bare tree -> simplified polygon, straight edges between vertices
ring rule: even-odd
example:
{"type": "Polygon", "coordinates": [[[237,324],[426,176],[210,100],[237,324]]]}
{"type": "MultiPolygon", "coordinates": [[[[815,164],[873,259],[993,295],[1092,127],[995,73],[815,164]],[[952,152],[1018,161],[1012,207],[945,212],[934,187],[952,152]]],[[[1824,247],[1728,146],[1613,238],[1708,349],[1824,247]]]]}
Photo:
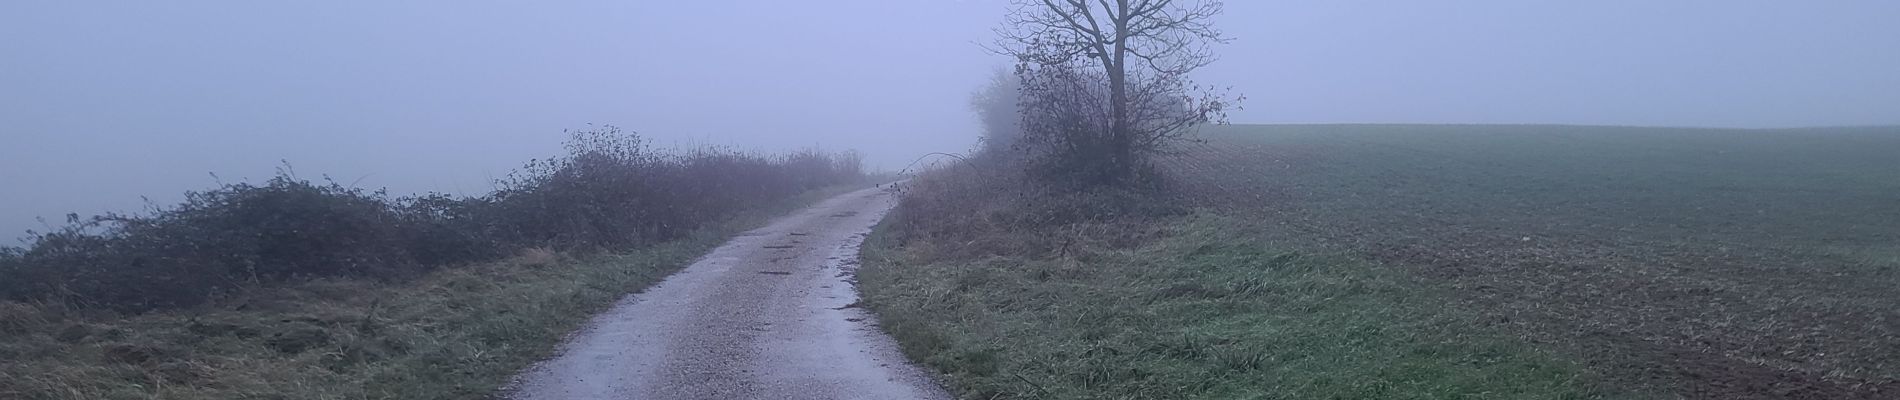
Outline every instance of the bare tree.
{"type": "Polygon", "coordinates": [[[998,29],[997,51],[1016,57],[1023,87],[1024,138],[1054,145],[1053,151],[1083,152],[1068,155],[1071,160],[1088,161],[1083,168],[1094,171],[1101,183],[1113,183],[1131,178],[1147,154],[1180,137],[1187,127],[1225,118],[1223,112],[1230,103],[1223,96],[1194,85],[1186,75],[1216,60],[1209,47],[1229,40],[1211,25],[1211,19],[1222,12],[1223,3],[1217,0],[1017,0],[1003,27],[998,29]]]}

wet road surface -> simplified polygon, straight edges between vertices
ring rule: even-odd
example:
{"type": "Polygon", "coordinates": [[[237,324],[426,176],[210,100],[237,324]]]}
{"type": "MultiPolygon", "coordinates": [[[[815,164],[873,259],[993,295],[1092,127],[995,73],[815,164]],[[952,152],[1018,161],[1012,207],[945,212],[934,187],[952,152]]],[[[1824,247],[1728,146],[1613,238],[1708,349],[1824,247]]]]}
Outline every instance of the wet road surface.
{"type": "Polygon", "coordinates": [[[950,397],[924,371],[908,363],[867,312],[855,306],[857,296],[849,277],[857,265],[857,249],[872,226],[894,205],[893,195],[881,189],[866,189],[832,198],[735,238],[649,290],[624,299],[568,340],[559,356],[522,373],[507,394],[515,399],[946,399],[950,397]]]}

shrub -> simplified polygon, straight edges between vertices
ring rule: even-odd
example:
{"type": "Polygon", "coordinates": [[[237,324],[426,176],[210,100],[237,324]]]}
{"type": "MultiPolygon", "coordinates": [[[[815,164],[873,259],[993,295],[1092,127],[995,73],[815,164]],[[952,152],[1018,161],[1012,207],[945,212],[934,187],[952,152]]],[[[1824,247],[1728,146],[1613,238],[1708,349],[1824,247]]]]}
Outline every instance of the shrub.
{"type": "Polygon", "coordinates": [[[1039,253],[1059,254],[1068,243],[1078,239],[1078,229],[1114,231],[1149,218],[1183,214],[1186,210],[1167,198],[1170,192],[1159,186],[1161,181],[1148,181],[1148,186],[1086,186],[1052,185],[1038,172],[1020,167],[1025,160],[995,157],[988,153],[981,153],[965,162],[926,170],[902,185],[903,193],[891,219],[889,233],[901,244],[917,241],[929,243],[959,243],[955,248],[942,249],[946,254],[933,254],[948,259],[971,259],[994,255],[1021,256],[1039,253]]]}
{"type": "Polygon", "coordinates": [[[17,284],[12,282],[20,282],[27,277],[21,257],[22,249],[0,246],[0,299],[25,297],[18,295],[25,290],[25,285],[17,284]]]}
{"type": "Polygon", "coordinates": [[[238,183],[207,191],[187,193],[185,202],[147,216],[105,215],[82,221],[73,217],[66,228],[32,236],[32,243],[18,261],[25,276],[9,280],[9,287],[27,286],[22,294],[66,297],[81,304],[102,304],[124,309],[137,310],[195,304],[253,283],[276,282],[322,276],[360,276],[393,277],[416,273],[424,266],[415,262],[401,242],[404,227],[381,194],[278,176],[261,185],[238,183]]]}
{"type": "Polygon", "coordinates": [[[185,202],[144,215],[69,216],[66,228],[31,235],[28,248],[0,250],[0,298],[24,301],[50,300],[136,311],[198,304],[245,288],[324,277],[406,279],[435,268],[496,259],[541,246],[572,250],[623,249],[674,239],[747,208],[817,188],[862,178],[857,156],[808,150],[774,157],[711,148],[682,152],[657,151],[646,146],[637,135],[611,127],[573,132],[563,157],[532,161],[500,183],[500,189],[486,196],[461,198],[436,193],[391,200],[385,193],[299,179],[284,172],[262,184],[236,183],[186,195],[185,202]]]}

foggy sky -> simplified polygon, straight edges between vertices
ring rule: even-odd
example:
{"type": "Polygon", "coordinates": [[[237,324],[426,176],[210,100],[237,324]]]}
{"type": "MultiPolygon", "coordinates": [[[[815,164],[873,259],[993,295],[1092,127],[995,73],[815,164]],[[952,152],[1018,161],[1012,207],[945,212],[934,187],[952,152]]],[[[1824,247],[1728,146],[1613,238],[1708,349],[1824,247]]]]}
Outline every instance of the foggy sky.
{"type": "MultiPolygon", "coordinates": [[[[557,154],[562,129],[609,123],[641,132],[662,146],[713,144],[768,151],[810,146],[866,150],[875,168],[898,169],[925,152],[967,150],[977,134],[967,106],[969,94],[1007,60],[980,50],[1004,12],[1004,0],[700,0],[696,1],[113,2],[8,1],[0,9],[0,239],[40,226],[33,217],[138,210],[141,195],[169,205],[182,190],[213,186],[212,172],[227,182],[268,178],[283,159],[306,179],[326,174],[363,187],[478,195],[490,189],[489,180],[528,159],[557,154]]],[[[1228,13],[1216,22],[1235,40],[1197,79],[1247,95],[1245,110],[1230,113],[1236,123],[1314,122],[1543,123],[1747,127],[1900,124],[1900,1],[1284,1],[1228,0],[1228,13]]]]}

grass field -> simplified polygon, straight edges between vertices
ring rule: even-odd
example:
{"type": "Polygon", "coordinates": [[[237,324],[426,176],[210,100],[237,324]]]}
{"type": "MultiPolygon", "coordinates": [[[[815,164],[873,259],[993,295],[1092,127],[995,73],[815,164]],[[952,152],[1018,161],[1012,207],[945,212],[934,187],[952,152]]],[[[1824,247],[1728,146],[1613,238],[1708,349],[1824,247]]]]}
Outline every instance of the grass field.
{"type": "Polygon", "coordinates": [[[1152,229],[1150,241],[1082,248],[1095,258],[1048,254],[1002,255],[983,258],[938,257],[949,243],[895,239],[866,262],[867,297],[914,354],[946,372],[966,396],[1042,397],[1038,393],[1070,391],[1078,398],[1756,398],[1874,399],[1900,396],[1900,257],[1900,128],[1742,130],[1551,126],[1284,125],[1213,127],[1163,161],[1188,216],[1114,229],[1152,229]],[[1091,368],[1129,368],[1092,386],[1076,376],[1091,368]],[[1260,355],[1257,369],[1223,369],[1222,357],[1260,355]],[[951,322],[910,321],[904,316],[923,311],[955,316],[951,322]],[[1199,343],[1205,353],[1157,351],[1170,342],[1199,343]],[[1076,313],[1143,316],[1159,323],[1082,317],[1076,313]],[[1059,350],[1107,346],[1113,358],[1059,350]],[[1032,279],[1054,279],[1058,284],[1024,284],[1032,279]],[[1206,310],[1179,309],[1196,300],[1206,310]]]}
{"type": "MultiPolygon", "coordinates": [[[[934,259],[916,245],[897,247],[888,236],[875,236],[859,275],[866,301],[913,358],[942,372],[963,399],[1578,399],[1596,396],[1589,372],[1572,360],[1530,348],[1504,335],[1463,329],[1477,321],[1438,309],[1447,293],[1415,284],[1401,273],[1349,258],[1278,249],[1257,241],[1253,223],[1209,214],[1152,226],[1154,239],[1126,249],[1092,243],[1070,247],[1073,257],[992,257],[974,260],[934,259]]],[[[1128,229],[1105,225],[1083,229],[1128,229]]]]}
{"type": "Polygon", "coordinates": [[[1290,228],[1277,232],[1287,242],[1350,251],[1407,270],[1461,294],[1462,304],[1489,317],[1493,327],[1581,357],[1619,383],[1693,397],[1740,398],[1883,398],[1900,395],[1900,294],[1900,258],[1900,128],[1742,130],[1529,126],[1346,126],[1239,126],[1210,129],[1207,144],[1184,152],[1173,164],[1198,172],[1179,175],[1193,186],[1220,188],[1206,192],[1208,204],[1272,217],[1290,228]],[[1275,201],[1248,200],[1248,194],[1272,193],[1275,201]]]}

